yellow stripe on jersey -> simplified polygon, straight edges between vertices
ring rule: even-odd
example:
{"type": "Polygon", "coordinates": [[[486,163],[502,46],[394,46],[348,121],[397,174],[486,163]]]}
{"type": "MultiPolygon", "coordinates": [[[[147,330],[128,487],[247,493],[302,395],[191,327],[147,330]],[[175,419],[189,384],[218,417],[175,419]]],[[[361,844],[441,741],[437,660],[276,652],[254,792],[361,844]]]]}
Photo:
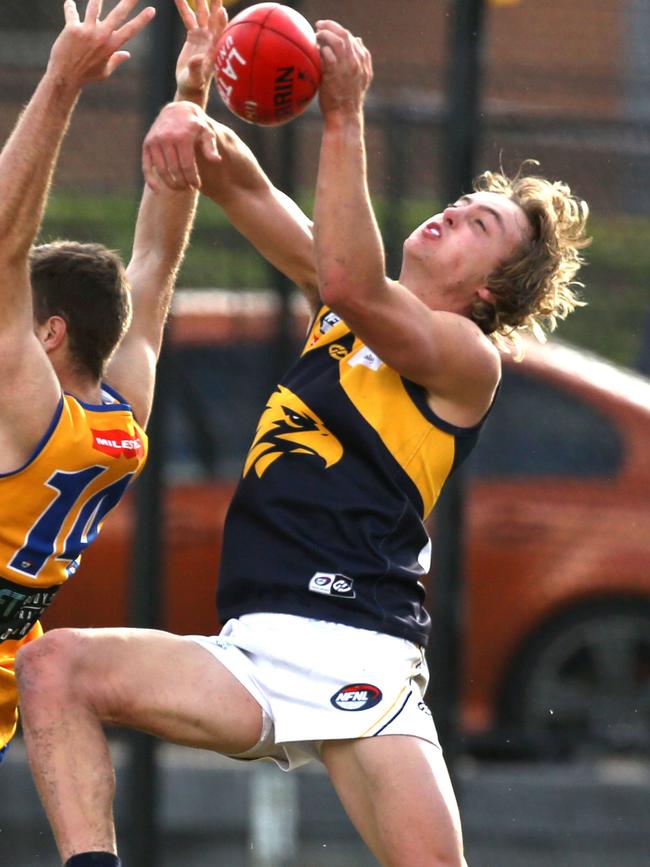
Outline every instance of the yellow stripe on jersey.
{"type": "Polygon", "coordinates": [[[343,320],[331,311],[326,308],[321,308],[313,323],[306,340],[302,353],[303,357],[308,352],[316,348],[320,348],[341,338],[350,333],[350,330],[343,320]],[[323,331],[323,327],[322,322],[323,318],[321,315],[322,310],[329,311],[324,315],[331,317],[332,324],[327,324],[327,330],[323,331]]]}
{"type": "Polygon", "coordinates": [[[348,397],[367,422],[374,428],[385,446],[416,486],[422,498],[425,518],[431,511],[452,468],[455,452],[455,439],[453,435],[434,426],[421,412],[410,397],[399,374],[382,362],[357,338],[350,353],[340,363],[340,383],[348,397]]]}

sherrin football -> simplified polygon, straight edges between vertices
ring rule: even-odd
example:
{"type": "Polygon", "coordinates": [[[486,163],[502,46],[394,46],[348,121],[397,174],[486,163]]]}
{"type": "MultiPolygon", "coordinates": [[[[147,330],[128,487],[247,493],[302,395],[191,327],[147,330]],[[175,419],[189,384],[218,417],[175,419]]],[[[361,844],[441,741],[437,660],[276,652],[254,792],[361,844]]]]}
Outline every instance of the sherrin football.
{"type": "Polygon", "coordinates": [[[287,122],[303,112],[317,93],[321,78],[320,57],[313,28],[301,14],[291,8],[275,2],[267,2],[254,5],[240,13],[227,25],[218,43],[215,67],[215,74],[217,89],[227,107],[238,117],[248,122],[263,126],[276,126],[287,122]]]}

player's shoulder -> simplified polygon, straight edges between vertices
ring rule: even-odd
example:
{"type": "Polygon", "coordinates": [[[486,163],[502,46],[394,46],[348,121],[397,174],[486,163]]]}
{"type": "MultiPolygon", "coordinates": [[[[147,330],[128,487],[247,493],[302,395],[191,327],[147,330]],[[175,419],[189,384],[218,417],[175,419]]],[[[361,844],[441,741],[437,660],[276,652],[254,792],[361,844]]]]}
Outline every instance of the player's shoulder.
{"type": "Polygon", "coordinates": [[[443,313],[433,312],[436,317],[444,316],[447,338],[445,342],[449,353],[461,369],[466,369],[473,379],[477,377],[489,381],[497,382],[501,374],[501,353],[490,336],[485,334],[477,324],[469,317],[454,313],[443,313]]]}
{"type": "Polygon", "coordinates": [[[491,405],[501,378],[501,357],[498,349],[489,337],[484,334],[478,326],[467,317],[449,313],[444,315],[447,327],[443,363],[436,366],[428,382],[423,383],[427,391],[430,405],[434,412],[451,423],[463,427],[472,427],[483,417],[491,405]]]}

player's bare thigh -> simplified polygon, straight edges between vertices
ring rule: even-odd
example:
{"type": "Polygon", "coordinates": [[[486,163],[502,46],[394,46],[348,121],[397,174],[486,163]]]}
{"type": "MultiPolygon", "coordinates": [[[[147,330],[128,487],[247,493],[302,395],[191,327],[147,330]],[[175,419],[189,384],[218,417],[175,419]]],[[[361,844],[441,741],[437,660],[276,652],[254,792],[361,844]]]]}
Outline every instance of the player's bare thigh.
{"type": "Polygon", "coordinates": [[[244,752],[258,742],[262,726],[262,712],[258,703],[221,662],[190,639],[159,631],[131,629],[62,629],[49,632],[21,654],[18,661],[22,692],[26,701],[45,703],[61,696],[73,706],[77,703],[87,706],[103,721],[139,729],[177,743],[228,753],[244,752]],[[30,696],[30,687],[35,683],[34,696],[30,696]],[[52,680],[51,688],[43,689],[52,680]]]}
{"type": "Polygon", "coordinates": [[[396,735],[341,741],[330,741],[323,745],[322,758],[343,805],[361,835],[384,867],[460,867],[464,864],[460,820],[455,796],[441,750],[432,744],[415,737],[396,735]]]}

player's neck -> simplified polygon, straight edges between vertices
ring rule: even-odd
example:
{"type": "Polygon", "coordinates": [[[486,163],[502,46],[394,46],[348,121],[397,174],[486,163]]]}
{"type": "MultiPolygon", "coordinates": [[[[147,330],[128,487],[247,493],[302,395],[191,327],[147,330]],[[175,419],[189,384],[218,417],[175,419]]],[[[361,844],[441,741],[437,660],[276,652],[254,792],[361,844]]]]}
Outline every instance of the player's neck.
{"type": "Polygon", "coordinates": [[[59,374],[59,378],[63,391],[72,395],[82,402],[88,404],[97,405],[101,404],[101,386],[99,382],[91,379],[72,375],[59,374]]]}
{"type": "Polygon", "coordinates": [[[101,404],[101,380],[94,377],[88,372],[83,369],[75,359],[71,357],[67,349],[67,345],[64,343],[48,353],[49,360],[64,392],[71,394],[84,403],[101,404]]]}
{"type": "Polygon", "coordinates": [[[448,286],[435,284],[428,273],[424,271],[418,273],[416,268],[407,273],[403,271],[400,277],[400,282],[425,304],[431,311],[455,313],[459,315],[468,315],[470,304],[467,294],[448,286]]]}

